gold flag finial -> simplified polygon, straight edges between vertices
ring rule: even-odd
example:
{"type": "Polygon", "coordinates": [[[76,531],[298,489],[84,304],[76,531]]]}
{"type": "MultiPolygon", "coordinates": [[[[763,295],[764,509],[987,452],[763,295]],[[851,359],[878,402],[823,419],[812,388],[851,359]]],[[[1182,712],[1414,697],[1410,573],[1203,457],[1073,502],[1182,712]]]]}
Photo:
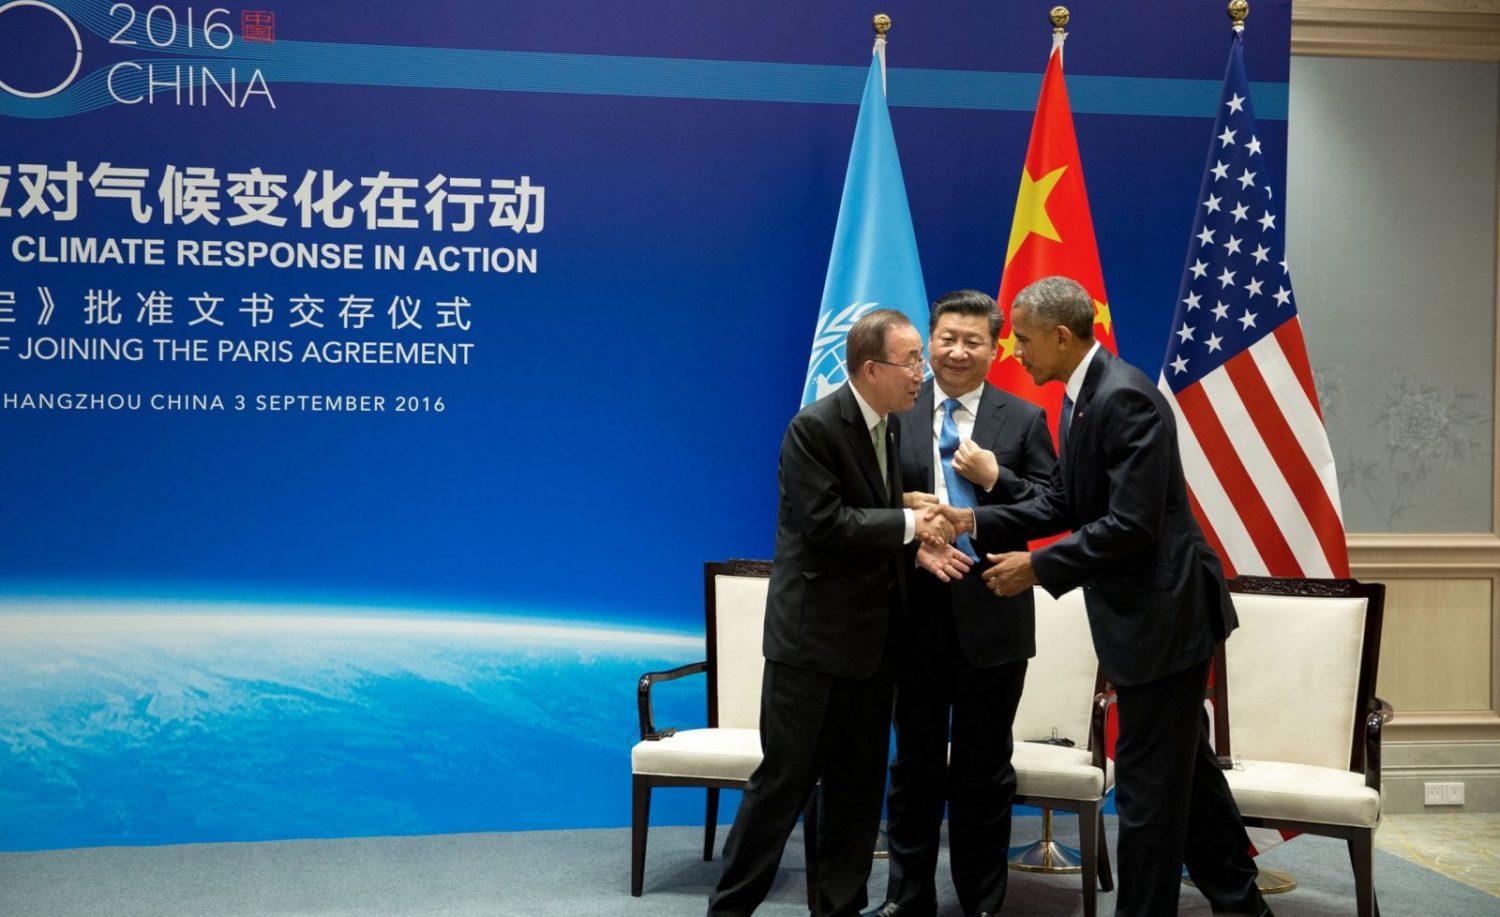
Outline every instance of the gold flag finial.
{"type": "Polygon", "coordinates": [[[1070,20],[1070,11],[1065,7],[1060,5],[1052,8],[1049,14],[1050,21],[1052,22],[1054,34],[1058,34],[1063,33],[1070,20]]]}
{"type": "Polygon", "coordinates": [[[1244,21],[1249,16],[1249,5],[1248,0],[1230,0],[1227,7],[1227,13],[1233,24],[1232,28],[1237,32],[1243,31],[1244,21]]]}
{"type": "Polygon", "coordinates": [[[892,22],[890,16],[884,13],[879,13],[874,16],[872,20],[872,26],[876,34],[878,39],[884,39],[890,29],[892,22]]]}

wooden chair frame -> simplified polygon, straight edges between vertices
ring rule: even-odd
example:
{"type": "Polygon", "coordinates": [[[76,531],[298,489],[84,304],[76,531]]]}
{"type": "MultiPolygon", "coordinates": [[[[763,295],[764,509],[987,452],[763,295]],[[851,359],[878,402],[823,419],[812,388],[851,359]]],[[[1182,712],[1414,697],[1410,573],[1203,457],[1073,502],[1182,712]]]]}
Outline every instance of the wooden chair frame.
{"type": "MultiPolygon", "coordinates": [[[[1348,770],[1364,775],[1366,786],[1380,793],[1381,773],[1381,734],[1383,726],[1395,715],[1391,705],[1375,695],[1382,627],[1385,586],[1379,583],[1366,583],[1351,579],[1308,579],[1243,576],[1229,580],[1230,593],[1300,597],[1363,598],[1367,600],[1356,694],[1357,714],[1351,736],[1348,770]]],[[[1367,828],[1279,818],[1244,816],[1244,821],[1248,826],[1287,830],[1344,839],[1347,843],[1356,886],[1356,902],[1358,917],[1378,917],[1379,909],[1373,884],[1374,827],[1367,828]]],[[[1214,703],[1216,753],[1222,757],[1232,757],[1232,687],[1229,683],[1225,643],[1221,642],[1216,649],[1214,703]]]]}
{"type": "MultiPolygon", "coordinates": [[[[753,576],[770,578],[771,562],[739,559],[725,562],[708,562],[704,564],[706,659],[661,672],[648,672],[639,677],[637,698],[640,733],[642,741],[658,741],[675,734],[675,728],[657,728],[650,694],[654,685],[701,673],[707,676],[707,727],[719,728],[716,576],[753,576]]],[[[707,792],[704,827],[703,861],[713,861],[721,789],[742,789],[746,780],[632,774],[631,895],[638,897],[643,893],[644,869],[652,791],[658,787],[704,787],[707,792]]],[[[817,794],[814,790],[804,809],[803,824],[809,908],[815,905],[817,839],[817,794]]],[[[746,651],[761,652],[759,645],[746,651]]]]}

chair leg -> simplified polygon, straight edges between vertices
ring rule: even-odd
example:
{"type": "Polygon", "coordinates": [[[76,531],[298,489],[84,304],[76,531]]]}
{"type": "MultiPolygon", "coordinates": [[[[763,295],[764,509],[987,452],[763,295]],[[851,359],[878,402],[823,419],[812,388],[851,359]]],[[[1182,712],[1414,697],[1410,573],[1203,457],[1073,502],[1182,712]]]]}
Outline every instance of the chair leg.
{"type": "Polygon", "coordinates": [[[708,787],[707,792],[703,857],[704,861],[712,861],[714,854],[716,827],[721,790],[717,787],[708,787]]]}
{"type": "Polygon", "coordinates": [[[818,788],[814,787],[803,811],[803,828],[806,865],[807,888],[808,909],[815,909],[817,904],[818,802],[818,788]]]}
{"type": "Polygon", "coordinates": [[[1096,812],[1096,817],[1098,825],[1097,835],[1098,843],[1099,881],[1100,888],[1106,892],[1114,890],[1111,865],[1106,833],[1103,828],[1102,802],[1096,812]]]}
{"type": "Polygon", "coordinates": [[[646,849],[651,796],[651,787],[646,777],[634,774],[632,784],[631,884],[631,895],[639,898],[643,891],[644,861],[646,849]]]}
{"type": "Polygon", "coordinates": [[[1098,804],[1081,803],[1079,811],[1080,847],[1082,872],[1081,876],[1084,917],[1096,917],[1097,909],[1097,891],[1099,835],[1101,825],[1098,804]]]}
{"type": "Polygon", "coordinates": [[[1377,917],[1378,913],[1373,883],[1373,830],[1358,833],[1348,841],[1351,862],[1355,878],[1357,911],[1358,917],[1377,917]]]}

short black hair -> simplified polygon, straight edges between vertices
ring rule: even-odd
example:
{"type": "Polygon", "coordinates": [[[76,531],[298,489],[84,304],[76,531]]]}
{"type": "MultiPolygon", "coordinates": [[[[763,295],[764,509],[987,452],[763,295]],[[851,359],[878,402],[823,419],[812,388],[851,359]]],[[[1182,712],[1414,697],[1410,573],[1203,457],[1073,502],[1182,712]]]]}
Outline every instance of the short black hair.
{"type": "Polygon", "coordinates": [[[932,304],[930,313],[929,336],[935,330],[941,316],[945,314],[954,314],[966,316],[978,316],[986,318],[991,345],[998,339],[1002,323],[1002,318],[994,298],[980,291],[971,289],[961,289],[946,294],[932,304]]]}

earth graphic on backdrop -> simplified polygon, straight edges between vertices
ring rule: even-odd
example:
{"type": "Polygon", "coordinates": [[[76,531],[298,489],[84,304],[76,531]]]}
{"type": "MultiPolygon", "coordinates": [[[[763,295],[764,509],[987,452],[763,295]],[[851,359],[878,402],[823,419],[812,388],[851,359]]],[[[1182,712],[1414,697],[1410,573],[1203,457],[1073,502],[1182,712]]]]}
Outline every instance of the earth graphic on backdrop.
{"type": "MultiPolygon", "coordinates": [[[[362,609],[101,601],[6,601],[0,614],[0,850],[26,850],[92,846],[621,826],[629,823],[629,749],[638,738],[635,687],[639,674],[702,659],[703,636],[670,631],[630,630],[541,618],[372,613],[362,609]]],[[[658,721],[685,728],[704,724],[704,679],[699,676],[664,685],[655,699],[658,721]]],[[[659,800],[653,824],[690,823],[702,813],[699,796],[659,800]]]]}

